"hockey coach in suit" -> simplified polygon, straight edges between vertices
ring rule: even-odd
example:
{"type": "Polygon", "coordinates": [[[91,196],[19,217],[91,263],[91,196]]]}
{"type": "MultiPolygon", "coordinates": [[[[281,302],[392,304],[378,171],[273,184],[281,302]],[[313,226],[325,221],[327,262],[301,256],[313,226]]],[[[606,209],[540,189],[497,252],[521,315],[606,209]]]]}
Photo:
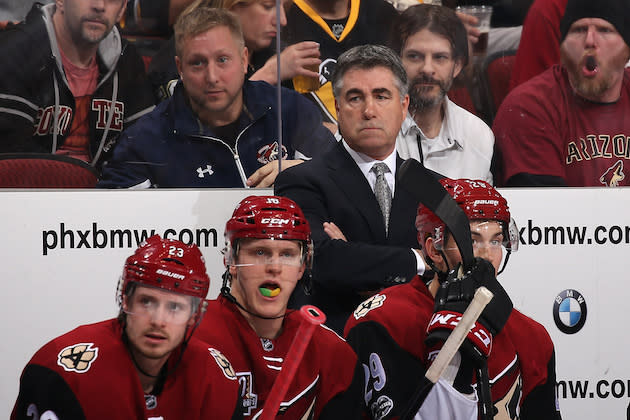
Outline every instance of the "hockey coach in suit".
{"type": "Polygon", "coordinates": [[[317,305],[326,313],[329,326],[341,334],[348,317],[361,302],[382,288],[410,280],[415,274],[424,274],[425,264],[417,249],[417,238],[413,228],[418,201],[404,190],[396,188],[396,173],[402,162],[395,149],[396,136],[407,113],[409,98],[407,94],[407,76],[398,56],[391,49],[381,46],[365,45],[350,49],[339,57],[333,79],[333,86],[341,141],[327,153],[304,164],[287,169],[278,176],[275,187],[276,194],[290,197],[302,208],[312,229],[315,250],[311,296],[294,296],[295,306],[307,303],[317,305]]]}

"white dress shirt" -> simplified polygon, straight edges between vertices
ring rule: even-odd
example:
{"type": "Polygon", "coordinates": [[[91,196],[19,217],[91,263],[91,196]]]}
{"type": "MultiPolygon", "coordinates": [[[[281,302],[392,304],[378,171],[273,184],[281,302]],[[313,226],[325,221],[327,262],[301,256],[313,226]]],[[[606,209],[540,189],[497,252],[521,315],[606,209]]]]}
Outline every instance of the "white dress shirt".
{"type": "MultiPolygon", "coordinates": [[[[386,157],[383,161],[376,160],[360,152],[353,150],[342,138],[341,141],[343,145],[357,165],[367,180],[372,190],[374,190],[376,179],[376,174],[371,169],[375,163],[382,162],[386,164],[390,171],[384,174],[385,178],[389,185],[393,195],[395,190],[396,157],[396,150],[394,149],[391,154],[386,157]]],[[[425,271],[425,264],[420,254],[414,249],[412,250],[416,259],[417,273],[421,276],[425,271]]],[[[408,228],[412,229],[415,227],[411,226],[408,228]]]]}

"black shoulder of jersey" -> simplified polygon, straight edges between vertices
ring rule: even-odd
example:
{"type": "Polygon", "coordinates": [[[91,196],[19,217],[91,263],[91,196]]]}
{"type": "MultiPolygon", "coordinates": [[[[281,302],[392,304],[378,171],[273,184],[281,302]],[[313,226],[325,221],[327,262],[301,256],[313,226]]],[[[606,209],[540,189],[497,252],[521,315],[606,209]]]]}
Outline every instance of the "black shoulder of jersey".
{"type": "Polygon", "coordinates": [[[53,418],[66,419],[85,420],[86,418],[80,403],[67,383],[57,372],[43,366],[31,364],[26,367],[22,375],[18,397],[14,409],[12,420],[31,420],[38,417],[49,410],[57,416],[53,418]],[[37,410],[37,414],[33,415],[33,409],[37,410]]]}

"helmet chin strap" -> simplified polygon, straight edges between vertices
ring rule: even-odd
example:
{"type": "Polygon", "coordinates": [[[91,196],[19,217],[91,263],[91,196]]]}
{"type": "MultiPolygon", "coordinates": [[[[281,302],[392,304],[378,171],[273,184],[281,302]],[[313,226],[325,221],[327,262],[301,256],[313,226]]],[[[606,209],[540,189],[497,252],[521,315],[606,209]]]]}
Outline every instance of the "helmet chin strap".
{"type": "Polygon", "coordinates": [[[451,269],[447,258],[445,254],[442,249],[438,250],[438,251],[442,257],[443,260],[446,265],[446,271],[441,271],[436,269],[438,281],[441,285],[446,279],[447,275],[450,271],[451,269]]]}
{"type": "Polygon", "coordinates": [[[506,267],[511,254],[511,249],[506,249],[506,256],[502,266],[500,270],[498,271],[497,276],[499,275],[503,272],[506,267]]]}
{"type": "Polygon", "coordinates": [[[249,314],[255,317],[262,319],[269,320],[273,320],[283,318],[292,311],[288,310],[282,315],[271,317],[264,316],[251,311],[246,308],[241,304],[238,301],[231,293],[231,289],[227,282],[231,282],[232,277],[229,271],[229,266],[222,276],[223,282],[220,292],[228,301],[234,304],[239,308],[249,314]]]}

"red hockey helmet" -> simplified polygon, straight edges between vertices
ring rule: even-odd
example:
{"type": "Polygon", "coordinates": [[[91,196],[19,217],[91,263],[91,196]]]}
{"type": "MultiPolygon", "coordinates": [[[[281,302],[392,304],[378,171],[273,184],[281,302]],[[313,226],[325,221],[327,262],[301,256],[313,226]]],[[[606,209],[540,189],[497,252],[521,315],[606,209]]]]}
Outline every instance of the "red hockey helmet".
{"type": "Polygon", "coordinates": [[[163,239],[158,235],[153,235],[141,244],[134,254],[127,258],[123,271],[121,293],[126,292],[131,281],[136,283],[202,299],[206,298],[209,288],[210,280],[207,274],[204,259],[197,245],[187,245],[180,241],[169,239],[163,239]]]}
{"type": "Polygon", "coordinates": [[[225,235],[227,252],[226,261],[228,265],[233,263],[233,248],[240,239],[260,239],[293,240],[305,242],[305,256],[308,262],[312,254],[311,231],[308,222],[299,206],[289,198],[277,196],[249,196],[242,200],[234,211],[232,217],[226,222],[225,235]]]}
{"type": "MultiPolygon", "coordinates": [[[[469,220],[495,220],[502,223],[505,240],[504,244],[509,251],[516,251],[518,247],[518,231],[511,217],[507,201],[495,188],[486,182],[481,180],[459,179],[455,180],[447,178],[438,180],[442,185],[464,211],[469,220]]],[[[443,221],[424,205],[419,204],[416,220],[416,227],[418,231],[418,241],[422,248],[427,237],[433,237],[437,248],[443,244],[446,227],[443,221]]]]}

